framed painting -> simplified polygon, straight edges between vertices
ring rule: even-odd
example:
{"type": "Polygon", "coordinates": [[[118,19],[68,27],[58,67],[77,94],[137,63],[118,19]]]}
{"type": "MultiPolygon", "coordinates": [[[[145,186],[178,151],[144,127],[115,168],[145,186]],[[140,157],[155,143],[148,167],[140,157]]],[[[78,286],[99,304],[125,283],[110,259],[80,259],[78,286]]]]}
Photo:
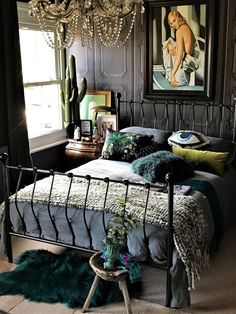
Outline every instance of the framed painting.
{"type": "Polygon", "coordinates": [[[117,117],[116,115],[110,114],[109,115],[105,114],[106,115],[99,116],[97,120],[97,126],[99,134],[100,134],[104,137],[105,137],[104,134],[105,134],[107,129],[109,128],[115,131],[117,130],[117,122],[116,124],[117,117]]]}
{"type": "Polygon", "coordinates": [[[213,29],[215,12],[213,0],[201,0],[197,1],[191,0],[177,0],[169,1],[164,0],[154,1],[146,0],[146,51],[145,80],[145,98],[163,98],[174,99],[193,98],[205,100],[212,98],[213,55],[213,29]]]}
{"type": "Polygon", "coordinates": [[[80,118],[83,119],[87,119],[92,120],[92,123],[94,127],[98,114],[99,115],[107,114],[110,110],[111,106],[111,91],[104,91],[102,90],[98,91],[92,90],[88,90],[81,103],[80,104],[80,118]]]}
{"type": "Polygon", "coordinates": [[[80,127],[81,125],[80,129],[81,135],[83,137],[92,137],[93,130],[92,127],[92,122],[91,120],[83,119],[80,122],[80,127]]]}

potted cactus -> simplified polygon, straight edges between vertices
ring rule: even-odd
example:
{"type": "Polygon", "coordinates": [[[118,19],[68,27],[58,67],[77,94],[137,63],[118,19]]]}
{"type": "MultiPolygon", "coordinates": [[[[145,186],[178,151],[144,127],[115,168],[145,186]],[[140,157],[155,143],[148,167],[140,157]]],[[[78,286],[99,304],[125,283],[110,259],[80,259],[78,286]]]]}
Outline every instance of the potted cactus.
{"type": "Polygon", "coordinates": [[[71,55],[69,57],[68,65],[66,69],[66,77],[64,83],[64,91],[61,91],[61,103],[64,110],[64,116],[65,120],[64,122],[64,126],[66,130],[68,138],[73,138],[74,132],[75,127],[79,125],[80,121],[80,103],[84,97],[86,93],[87,87],[87,81],[85,77],[82,77],[81,79],[79,88],[78,89],[76,75],[75,56],[71,55]]]}

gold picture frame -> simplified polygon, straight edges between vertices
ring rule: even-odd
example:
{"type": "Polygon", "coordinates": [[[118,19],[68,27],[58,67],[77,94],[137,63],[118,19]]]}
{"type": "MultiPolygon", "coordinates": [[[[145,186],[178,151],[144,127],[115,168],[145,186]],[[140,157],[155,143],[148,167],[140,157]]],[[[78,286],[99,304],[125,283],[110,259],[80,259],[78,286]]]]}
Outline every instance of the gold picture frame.
{"type": "Polygon", "coordinates": [[[111,91],[99,90],[87,90],[86,94],[80,104],[80,119],[87,120],[92,120],[93,126],[94,126],[98,115],[102,115],[107,114],[111,111],[111,91]]]}

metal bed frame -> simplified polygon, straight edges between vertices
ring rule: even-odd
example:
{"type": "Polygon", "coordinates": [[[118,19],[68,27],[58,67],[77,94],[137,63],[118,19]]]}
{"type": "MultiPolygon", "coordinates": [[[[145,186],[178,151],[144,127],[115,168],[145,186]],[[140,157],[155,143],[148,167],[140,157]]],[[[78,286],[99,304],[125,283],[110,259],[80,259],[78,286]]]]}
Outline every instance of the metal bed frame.
{"type": "MultiPolygon", "coordinates": [[[[123,181],[97,178],[89,176],[84,177],[70,173],[63,173],[33,168],[25,168],[21,166],[14,166],[8,165],[8,155],[3,152],[0,156],[3,179],[5,206],[5,224],[6,250],[9,262],[13,262],[11,236],[16,236],[33,240],[75,249],[91,253],[94,252],[90,229],[86,217],[86,207],[90,184],[92,180],[103,180],[106,184],[103,209],[105,208],[107,195],[110,182],[119,183],[123,182],[126,187],[126,198],[127,198],[129,187],[133,185],[143,186],[147,193],[146,205],[144,210],[143,221],[143,235],[148,249],[148,239],[146,235],[145,224],[145,218],[148,202],[149,192],[152,187],[151,184],[132,183],[127,180],[123,181]],[[41,231],[38,238],[27,234],[24,220],[17,208],[17,194],[21,186],[23,174],[31,173],[34,186],[33,191],[34,191],[36,183],[40,176],[52,176],[52,182],[47,207],[50,219],[55,231],[56,237],[55,242],[42,237],[41,231]],[[83,220],[90,242],[90,248],[84,248],[76,246],[74,230],[68,217],[68,201],[74,176],[87,179],[87,190],[84,201],[83,214],[83,220]],[[50,210],[50,199],[55,175],[67,176],[70,179],[67,192],[67,200],[65,206],[65,217],[73,239],[71,244],[61,243],[58,239],[58,231],[50,210]],[[23,233],[15,232],[12,227],[10,216],[10,204],[9,200],[10,194],[10,182],[9,178],[12,171],[18,172],[18,180],[15,195],[15,205],[23,225],[25,229],[23,233]]],[[[213,135],[221,137],[225,134],[231,136],[232,140],[235,140],[236,119],[235,112],[235,104],[227,106],[223,105],[205,104],[190,103],[177,101],[173,102],[165,101],[156,101],[152,102],[144,101],[121,101],[121,94],[118,94],[116,107],[117,113],[117,124],[120,129],[123,117],[129,116],[129,126],[134,125],[148,126],[147,124],[148,120],[145,115],[147,108],[152,109],[150,122],[153,123],[154,128],[165,125],[164,129],[171,130],[186,128],[194,129],[199,125],[196,120],[197,115],[202,119],[202,115],[197,113],[197,108],[203,108],[206,112],[204,115],[206,119],[205,126],[205,134],[209,134],[212,129],[216,131],[216,124],[218,127],[218,132],[213,135]],[[189,114],[192,114],[192,118],[189,118],[189,114]],[[123,111],[120,109],[123,105],[123,111]]],[[[170,172],[166,177],[166,185],[168,192],[168,221],[167,262],[166,267],[154,265],[158,267],[166,270],[166,306],[170,307],[172,295],[171,292],[171,275],[170,271],[172,264],[173,251],[174,247],[173,234],[173,212],[174,184],[172,175],[170,172]]],[[[31,202],[31,209],[39,230],[42,230],[39,220],[34,211],[33,192],[31,202]]],[[[107,233],[104,220],[105,211],[102,215],[103,228],[107,233]]],[[[200,126],[201,131],[203,126],[200,126]]],[[[151,259],[149,256],[149,263],[151,259]]]]}
{"type": "MultiPolygon", "coordinates": [[[[130,185],[131,186],[142,186],[146,191],[147,198],[146,199],[142,224],[144,238],[148,250],[148,239],[146,235],[145,218],[148,204],[148,200],[150,189],[154,187],[151,183],[144,184],[131,182],[127,180],[122,181],[118,180],[112,180],[107,177],[103,179],[90,176],[91,175],[84,176],[67,173],[67,174],[50,170],[49,171],[35,168],[25,168],[21,166],[11,166],[7,164],[8,155],[5,153],[1,153],[0,158],[3,176],[5,207],[5,226],[6,250],[9,262],[13,262],[13,257],[11,236],[16,236],[24,238],[47,243],[91,253],[95,251],[92,244],[92,240],[90,228],[86,218],[86,207],[90,184],[91,184],[92,180],[103,180],[106,184],[105,192],[104,196],[103,209],[105,209],[109,185],[111,182],[116,183],[121,183],[125,185],[125,202],[127,198],[130,185]],[[86,248],[80,247],[75,244],[75,234],[70,220],[68,217],[68,200],[73,182],[73,178],[85,178],[87,182],[86,194],[84,199],[83,214],[83,222],[86,228],[90,243],[90,247],[86,248]],[[67,199],[65,205],[65,216],[67,225],[69,226],[72,237],[72,243],[70,244],[60,242],[58,238],[58,231],[51,210],[51,206],[50,202],[55,175],[66,176],[70,179],[67,192],[67,199]],[[34,193],[38,178],[41,175],[52,176],[52,178],[48,200],[47,207],[50,219],[56,235],[56,240],[49,240],[43,237],[41,231],[42,229],[38,218],[35,212],[33,203],[34,193]],[[23,175],[25,173],[31,173],[33,178],[33,191],[31,199],[31,209],[39,230],[39,236],[35,237],[27,234],[26,225],[18,207],[17,193],[20,189],[23,175]],[[16,208],[24,229],[24,233],[15,232],[12,227],[10,216],[10,204],[9,200],[10,194],[10,185],[9,178],[11,171],[18,172],[18,177],[17,186],[14,195],[14,201],[16,208]]],[[[171,296],[171,277],[170,270],[172,265],[173,241],[173,180],[171,174],[166,174],[166,184],[160,184],[159,189],[168,189],[168,227],[167,260],[166,267],[155,265],[157,267],[166,270],[166,306],[170,308],[171,296]]],[[[102,212],[102,223],[105,233],[108,233],[105,225],[105,211],[102,212]]],[[[148,255],[148,261],[152,261],[149,253],[148,255]]]]}
{"type": "Polygon", "coordinates": [[[116,96],[116,105],[118,130],[126,126],[138,126],[156,128],[167,130],[175,131],[183,129],[193,130],[201,132],[209,136],[213,136],[226,139],[231,139],[234,143],[236,140],[236,97],[232,97],[232,104],[226,105],[212,102],[206,103],[188,100],[159,100],[149,101],[144,99],[139,101],[131,100],[122,100],[120,92],[116,96]],[[125,120],[125,125],[121,122],[125,120]]]}

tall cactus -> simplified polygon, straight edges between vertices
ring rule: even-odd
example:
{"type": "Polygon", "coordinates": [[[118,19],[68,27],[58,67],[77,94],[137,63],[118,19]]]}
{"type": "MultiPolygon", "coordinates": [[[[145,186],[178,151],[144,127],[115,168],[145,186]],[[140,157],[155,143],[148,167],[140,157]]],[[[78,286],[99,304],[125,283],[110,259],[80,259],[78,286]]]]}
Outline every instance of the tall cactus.
{"type": "Polygon", "coordinates": [[[77,125],[80,120],[80,103],[83,99],[86,93],[87,89],[87,81],[85,77],[82,77],[80,81],[78,92],[78,95],[76,104],[74,108],[74,114],[75,120],[74,120],[77,125]]]}
{"type": "Polygon", "coordinates": [[[68,65],[66,69],[66,76],[64,84],[64,91],[65,92],[61,91],[61,103],[63,108],[65,112],[65,122],[68,123],[72,122],[76,125],[78,125],[79,121],[80,121],[79,108],[80,103],[82,100],[86,92],[87,87],[87,83],[86,78],[82,78],[81,81],[80,86],[80,90],[78,90],[76,75],[76,71],[75,58],[73,55],[70,55],[68,65]]]}

